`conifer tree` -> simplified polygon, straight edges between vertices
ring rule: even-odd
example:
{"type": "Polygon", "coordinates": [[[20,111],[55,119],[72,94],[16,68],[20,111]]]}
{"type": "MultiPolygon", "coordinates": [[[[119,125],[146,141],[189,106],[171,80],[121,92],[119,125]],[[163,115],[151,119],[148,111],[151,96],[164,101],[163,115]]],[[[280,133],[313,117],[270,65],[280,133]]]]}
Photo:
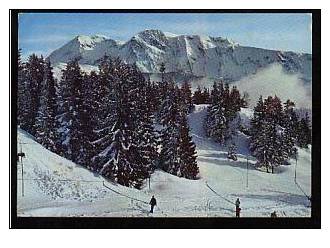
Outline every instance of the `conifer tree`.
{"type": "Polygon", "coordinates": [[[296,150],[294,146],[294,134],[290,123],[284,119],[291,120],[288,115],[293,113],[291,109],[292,105],[291,101],[286,103],[286,107],[284,112],[279,98],[275,96],[274,98],[270,96],[263,101],[261,96],[254,110],[254,116],[251,122],[251,143],[250,147],[255,157],[257,158],[259,166],[265,166],[268,173],[270,168],[272,173],[274,173],[274,168],[281,164],[290,157],[296,156],[296,150]]]}
{"type": "Polygon", "coordinates": [[[224,107],[224,97],[223,93],[224,93],[223,83],[222,82],[216,83],[218,82],[214,82],[212,88],[210,96],[210,104],[214,105],[219,104],[224,107]]]}
{"type": "Polygon", "coordinates": [[[275,97],[269,96],[265,100],[265,105],[266,109],[265,109],[267,116],[267,118],[274,120],[275,124],[281,125],[282,124],[283,116],[283,107],[280,99],[275,95],[275,97]]]}
{"type": "Polygon", "coordinates": [[[245,90],[243,93],[243,96],[241,100],[241,106],[245,108],[247,108],[249,104],[250,100],[249,95],[245,90]]]}
{"type": "Polygon", "coordinates": [[[193,103],[196,104],[202,104],[204,103],[203,99],[202,90],[201,92],[201,87],[199,86],[197,86],[197,88],[194,93],[193,98],[193,103]]]}
{"type": "Polygon", "coordinates": [[[111,84],[111,89],[108,96],[112,104],[111,109],[108,114],[107,119],[113,123],[109,130],[107,127],[107,135],[102,138],[103,143],[107,145],[98,155],[98,159],[97,159],[101,166],[100,173],[105,176],[112,179],[118,183],[125,186],[135,186],[132,177],[135,177],[137,171],[133,171],[133,166],[130,162],[130,157],[136,155],[136,153],[130,154],[135,147],[131,147],[133,133],[132,132],[132,121],[129,117],[129,98],[128,94],[129,88],[128,82],[126,77],[128,76],[129,70],[121,61],[117,60],[118,61],[104,61],[104,68],[111,73],[106,74],[104,79],[111,84]]]}
{"type": "Polygon", "coordinates": [[[85,166],[90,169],[93,169],[92,158],[96,154],[94,142],[97,136],[94,130],[97,123],[97,118],[96,117],[98,109],[97,110],[98,105],[96,104],[95,97],[97,94],[95,91],[99,80],[98,75],[93,71],[88,75],[83,73],[81,92],[81,96],[82,100],[81,104],[81,108],[79,112],[80,126],[81,132],[83,137],[83,142],[81,142],[79,158],[77,162],[85,166]]]}
{"type": "Polygon", "coordinates": [[[193,105],[192,98],[191,85],[187,82],[185,81],[182,85],[181,90],[180,90],[183,103],[186,107],[189,114],[193,109],[193,105]]]}
{"type": "Polygon", "coordinates": [[[18,52],[17,71],[17,121],[19,126],[25,130],[27,130],[28,117],[29,113],[28,111],[29,109],[30,98],[28,85],[26,79],[26,72],[25,63],[22,62],[21,57],[21,50],[20,48],[18,52]]]}
{"type": "Polygon", "coordinates": [[[162,105],[163,113],[161,122],[164,127],[161,133],[161,151],[159,160],[160,162],[160,168],[169,173],[174,175],[191,179],[197,179],[198,169],[196,158],[195,146],[189,133],[189,129],[187,121],[187,113],[185,104],[180,99],[180,91],[177,86],[171,83],[165,100],[162,105]]]}
{"type": "Polygon", "coordinates": [[[301,119],[298,124],[298,137],[297,142],[299,146],[303,148],[307,148],[309,143],[310,144],[311,144],[312,138],[310,123],[310,121],[308,113],[307,114],[306,112],[305,117],[301,118],[301,119]]]}
{"type": "Polygon", "coordinates": [[[297,140],[298,124],[298,118],[296,113],[294,110],[295,105],[294,102],[293,102],[288,99],[284,104],[284,111],[282,125],[284,129],[283,133],[283,137],[282,146],[288,158],[289,157],[295,158],[297,154],[297,150],[295,146],[296,140],[297,140]]]}
{"type": "Polygon", "coordinates": [[[258,101],[254,109],[254,112],[253,117],[251,121],[251,131],[250,129],[251,139],[250,148],[253,152],[256,148],[256,142],[259,136],[259,130],[261,130],[263,126],[263,122],[266,116],[266,114],[264,102],[262,96],[260,96],[258,101]]]}
{"type": "Polygon", "coordinates": [[[93,143],[99,148],[99,152],[93,159],[94,165],[101,174],[124,186],[132,186],[138,188],[142,186],[143,180],[149,176],[152,170],[153,160],[153,155],[150,146],[145,146],[152,134],[151,116],[146,114],[145,105],[145,96],[143,93],[146,84],[142,74],[137,71],[136,67],[127,65],[117,59],[115,60],[105,59],[100,67],[100,76],[101,84],[105,83],[105,87],[109,93],[105,95],[105,99],[108,99],[109,105],[108,112],[105,111],[105,122],[101,123],[102,128],[97,131],[105,134],[93,143]]]}
{"type": "Polygon", "coordinates": [[[180,124],[179,135],[179,148],[178,146],[179,151],[178,152],[180,167],[178,174],[179,176],[184,177],[188,179],[197,179],[197,176],[199,172],[199,167],[198,169],[196,158],[197,158],[196,151],[196,147],[193,141],[192,142],[192,138],[189,134],[189,130],[186,113],[184,110],[181,110],[180,124]]]}
{"type": "Polygon", "coordinates": [[[82,155],[85,150],[83,146],[84,136],[83,123],[82,116],[84,111],[83,106],[83,76],[78,63],[78,60],[75,60],[68,62],[67,66],[62,72],[61,84],[62,88],[61,109],[61,118],[60,122],[62,133],[62,150],[67,158],[75,162],[79,163],[83,163],[82,155]]]}
{"type": "Polygon", "coordinates": [[[97,80],[94,81],[94,89],[92,92],[91,98],[93,102],[95,117],[95,125],[93,129],[95,135],[95,139],[92,143],[94,147],[95,151],[92,160],[92,164],[93,170],[100,172],[101,170],[111,157],[108,153],[108,148],[110,144],[112,137],[111,130],[114,124],[114,118],[116,114],[116,95],[114,85],[115,76],[114,74],[115,66],[115,62],[105,55],[101,60],[99,66],[99,71],[98,75],[97,80]]]}
{"type": "Polygon", "coordinates": [[[210,102],[210,96],[208,88],[204,87],[202,94],[203,104],[209,104],[210,102]]]}
{"type": "Polygon", "coordinates": [[[40,98],[41,84],[43,80],[44,76],[44,62],[43,57],[39,57],[34,54],[32,54],[28,59],[25,65],[26,69],[26,83],[27,91],[26,93],[28,96],[25,112],[25,122],[23,128],[31,134],[34,135],[36,134],[36,129],[35,125],[38,111],[40,106],[40,98]]]}
{"type": "Polygon", "coordinates": [[[140,97],[139,112],[140,110],[139,118],[137,134],[137,138],[139,141],[138,147],[141,160],[142,169],[144,178],[149,177],[151,173],[155,170],[156,166],[156,162],[158,158],[157,148],[158,144],[157,137],[153,125],[154,120],[153,109],[150,104],[148,94],[149,96],[149,87],[144,87],[142,80],[140,88],[140,97]]]}
{"type": "Polygon", "coordinates": [[[161,74],[161,82],[164,82],[164,75],[166,68],[165,69],[165,64],[163,61],[160,65],[160,69],[159,70],[161,74]]]}
{"type": "Polygon", "coordinates": [[[53,76],[52,69],[50,62],[46,61],[44,68],[44,78],[41,84],[40,100],[40,104],[39,109],[36,120],[36,138],[38,142],[48,149],[54,152],[57,152],[58,137],[56,116],[58,111],[57,108],[57,98],[55,80],[53,76]]]}
{"type": "Polygon", "coordinates": [[[161,97],[159,93],[159,90],[155,82],[150,82],[149,79],[143,87],[144,88],[144,92],[147,92],[146,96],[146,102],[149,106],[149,109],[152,111],[150,112],[154,112],[158,111],[158,109],[161,103],[161,97]]]}
{"type": "Polygon", "coordinates": [[[236,112],[240,111],[240,109],[242,106],[242,101],[240,93],[236,86],[233,86],[230,93],[230,98],[231,114],[232,115],[234,116],[236,112]]]}
{"type": "Polygon", "coordinates": [[[179,142],[179,131],[178,127],[179,113],[179,107],[178,90],[174,83],[170,83],[166,98],[162,105],[162,116],[161,123],[164,127],[161,133],[161,148],[160,159],[162,163],[160,164],[160,168],[169,173],[176,175],[180,168],[178,152],[179,142]]]}
{"type": "Polygon", "coordinates": [[[226,123],[227,125],[227,120],[225,116],[225,109],[223,105],[223,98],[221,98],[221,92],[223,92],[222,84],[213,83],[213,88],[211,92],[211,104],[208,109],[208,111],[205,122],[205,128],[206,134],[208,137],[212,137],[216,141],[220,143],[224,143],[226,137],[226,133],[225,133],[227,128],[226,123]]]}

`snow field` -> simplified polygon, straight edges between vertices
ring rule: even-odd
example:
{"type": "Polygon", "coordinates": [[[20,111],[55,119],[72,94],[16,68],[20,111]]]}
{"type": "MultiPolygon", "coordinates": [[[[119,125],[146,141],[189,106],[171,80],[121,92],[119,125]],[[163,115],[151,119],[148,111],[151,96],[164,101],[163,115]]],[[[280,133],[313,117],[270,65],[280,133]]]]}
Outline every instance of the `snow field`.
{"type": "MultiPolygon", "coordinates": [[[[47,150],[36,142],[24,131],[18,129],[18,150],[21,142],[22,149],[26,156],[23,160],[24,168],[24,197],[22,197],[22,180],[17,181],[17,210],[19,216],[75,216],[114,217],[234,217],[234,202],[238,196],[241,202],[241,217],[269,217],[271,212],[276,211],[279,216],[292,217],[307,217],[311,215],[310,203],[294,182],[295,161],[291,161],[291,165],[279,167],[276,175],[269,174],[254,168],[255,159],[249,154],[247,138],[244,134],[238,133],[235,141],[238,146],[238,161],[231,161],[227,160],[227,149],[205,137],[203,126],[207,105],[196,105],[194,111],[189,117],[191,134],[197,147],[198,163],[200,171],[200,179],[195,181],[177,177],[158,170],[151,176],[150,184],[146,181],[142,189],[138,190],[113,184],[102,177],[47,150]],[[157,200],[157,205],[153,214],[149,213],[150,207],[148,203],[153,194],[157,200]],[[250,157],[247,171],[247,157],[250,157]],[[208,188],[207,183],[212,189],[208,188]]],[[[297,182],[309,196],[311,191],[311,153],[310,149],[299,149],[299,156],[297,166],[297,182]]],[[[245,124],[251,115],[251,110],[242,108],[241,118],[245,124]]],[[[21,179],[21,163],[18,163],[17,179],[21,179]]]]}

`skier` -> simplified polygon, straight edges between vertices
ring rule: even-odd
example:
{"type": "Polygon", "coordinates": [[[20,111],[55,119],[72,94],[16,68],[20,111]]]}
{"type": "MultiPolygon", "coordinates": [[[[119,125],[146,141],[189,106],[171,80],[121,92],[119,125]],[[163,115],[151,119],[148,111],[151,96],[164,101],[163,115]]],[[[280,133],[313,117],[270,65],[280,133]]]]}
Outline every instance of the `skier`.
{"type": "Polygon", "coordinates": [[[271,213],[271,218],[276,218],[277,216],[277,215],[276,211],[275,211],[271,213]]]}
{"type": "Polygon", "coordinates": [[[150,213],[153,213],[154,206],[157,205],[156,198],[155,200],[154,194],[151,199],[149,205],[150,203],[151,207],[150,213]]]}
{"type": "Polygon", "coordinates": [[[235,203],[236,209],[236,217],[239,218],[240,216],[240,211],[241,211],[239,198],[238,197],[235,203]]]}

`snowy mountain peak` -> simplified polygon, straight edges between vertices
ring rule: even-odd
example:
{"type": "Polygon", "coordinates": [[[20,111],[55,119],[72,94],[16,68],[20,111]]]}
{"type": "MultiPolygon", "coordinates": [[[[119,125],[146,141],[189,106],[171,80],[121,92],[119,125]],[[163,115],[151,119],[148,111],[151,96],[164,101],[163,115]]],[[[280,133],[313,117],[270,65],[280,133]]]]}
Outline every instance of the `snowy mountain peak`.
{"type": "Polygon", "coordinates": [[[131,40],[141,41],[141,42],[146,44],[148,46],[153,46],[159,49],[164,49],[167,45],[168,41],[166,36],[165,35],[162,31],[158,30],[148,29],[150,30],[145,30],[141,32],[134,36],[133,37],[131,40]]]}
{"type": "Polygon", "coordinates": [[[235,48],[236,47],[240,45],[236,42],[230,39],[221,37],[209,37],[210,41],[216,43],[218,46],[225,47],[235,48]]]}
{"type": "Polygon", "coordinates": [[[179,36],[179,35],[169,32],[164,32],[165,36],[168,38],[173,38],[179,36]]]}
{"type": "Polygon", "coordinates": [[[94,48],[96,44],[104,41],[108,38],[107,37],[99,35],[94,35],[90,36],[84,35],[77,35],[74,40],[78,41],[82,49],[90,50],[94,48]]]}
{"type": "Polygon", "coordinates": [[[170,34],[156,29],[148,29],[138,33],[124,43],[113,40],[100,35],[87,36],[85,35],[79,35],[62,47],[56,50],[50,54],[49,59],[55,66],[60,63],[66,63],[70,60],[75,59],[79,59],[80,64],[91,65],[96,65],[102,56],[106,54],[112,57],[118,57],[127,63],[136,64],[141,71],[150,77],[151,80],[159,80],[159,65],[165,62],[166,73],[170,73],[172,78],[179,82],[184,80],[210,82],[217,80],[222,79],[228,82],[236,81],[246,76],[255,74],[259,70],[275,63],[281,64],[284,70],[289,73],[298,73],[303,80],[307,82],[311,81],[311,54],[300,54],[292,52],[280,52],[276,50],[271,50],[253,47],[241,46],[229,39],[221,37],[213,37],[193,34],[181,35],[170,34]]]}
{"type": "Polygon", "coordinates": [[[137,36],[143,37],[146,36],[146,37],[151,36],[155,37],[160,36],[164,36],[164,34],[161,30],[153,29],[147,29],[143,31],[142,31],[137,34],[137,36]]]}

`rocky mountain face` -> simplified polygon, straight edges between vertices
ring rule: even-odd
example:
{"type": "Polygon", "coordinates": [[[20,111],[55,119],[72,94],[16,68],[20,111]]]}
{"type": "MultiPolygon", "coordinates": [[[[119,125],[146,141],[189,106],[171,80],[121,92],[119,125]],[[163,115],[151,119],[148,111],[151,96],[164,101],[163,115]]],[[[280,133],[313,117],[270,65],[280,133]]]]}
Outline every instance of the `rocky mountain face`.
{"type": "Polygon", "coordinates": [[[217,80],[222,79],[229,82],[236,81],[244,77],[255,73],[259,70],[275,63],[281,64],[285,72],[290,73],[299,74],[300,78],[307,82],[311,82],[311,70],[312,58],[311,54],[304,54],[272,50],[243,46],[225,38],[194,35],[175,35],[163,32],[159,30],[146,30],[139,33],[126,42],[120,42],[101,36],[78,36],[65,45],[51,53],[49,57],[50,61],[55,65],[68,62],[70,59],[78,58],[81,65],[96,65],[101,57],[106,54],[112,57],[118,57],[127,63],[134,64],[146,75],[154,79],[159,76],[159,70],[161,62],[165,64],[167,75],[179,81],[190,79],[196,80],[201,79],[217,80]]]}

